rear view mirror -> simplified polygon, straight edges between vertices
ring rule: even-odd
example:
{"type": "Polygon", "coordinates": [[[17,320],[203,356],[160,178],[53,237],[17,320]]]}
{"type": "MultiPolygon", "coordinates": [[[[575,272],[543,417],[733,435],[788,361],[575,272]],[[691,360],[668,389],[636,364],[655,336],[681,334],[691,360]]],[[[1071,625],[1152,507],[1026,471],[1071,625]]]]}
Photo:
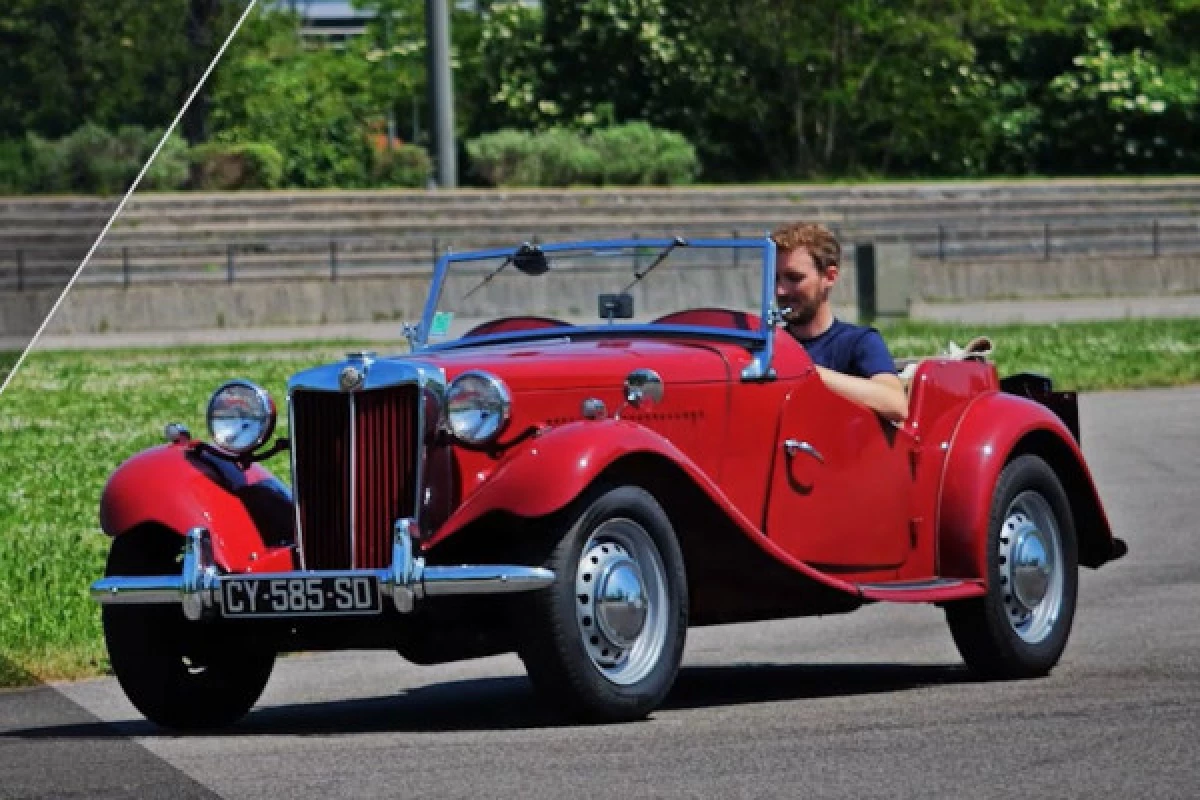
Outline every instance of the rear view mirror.
{"type": "Polygon", "coordinates": [[[633,296],[627,292],[618,294],[600,294],[598,298],[598,315],[603,319],[631,319],[634,315],[634,309],[633,296]]]}
{"type": "Polygon", "coordinates": [[[536,246],[523,245],[512,257],[512,261],[517,270],[526,275],[533,276],[539,276],[548,271],[549,265],[544,252],[536,246]]]}

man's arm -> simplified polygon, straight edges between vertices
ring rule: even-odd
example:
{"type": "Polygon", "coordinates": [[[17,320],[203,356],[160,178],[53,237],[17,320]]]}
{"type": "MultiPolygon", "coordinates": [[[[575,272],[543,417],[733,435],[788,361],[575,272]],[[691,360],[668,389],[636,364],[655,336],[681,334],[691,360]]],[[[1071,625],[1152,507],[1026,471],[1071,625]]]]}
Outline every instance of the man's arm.
{"type": "Polygon", "coordinates": [[[896,375],[888,373],[880,373],[868,378],[847,375],[821,366],[816,366],[818,374],[829,389],[846,398],[864,405],[892,422],[900,423],[907,417],[908,411],[907,397],[901,382],[896,375]]]}

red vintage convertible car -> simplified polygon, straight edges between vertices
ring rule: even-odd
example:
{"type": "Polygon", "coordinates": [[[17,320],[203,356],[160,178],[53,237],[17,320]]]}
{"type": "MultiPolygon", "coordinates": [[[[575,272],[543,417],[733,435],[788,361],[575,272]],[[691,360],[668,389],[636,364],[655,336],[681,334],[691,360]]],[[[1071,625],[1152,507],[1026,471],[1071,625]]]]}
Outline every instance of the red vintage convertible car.
{"type": "Polygon", "coordinates": [[[175,729],[222,725],[242,717],[260,696],[278,653],[303,649],[386,648],[424,665],[515,650],[540,693],[578,719],[619,720],[643,717],[661,702],[677,676],[688,626],[847,612],[876,601],[940,604],[965,663],[982,675],[1010,678],[1043,675],[1060,660],[1075,613],[1078,566],[1098,567],[1126,552],[1112,533],[1080,450],[1075,397],[1030,374],[1000,379],[989,362],[929,358],[911,376],[909,418],[898,426],[826,390],[804,349],[779,327],[773,292],[775,250],[769,239],[572,242],[449,255],[439,259],[421,323],[406,330],[411,352],[387,358],[364,352],[297,374],[287,383],[287,437],[273,439],[277,409],[267,391],[244,379],[217,388],[207,408],[211,441],[194,440],[181,425],[167,426],[167,443],[133,456],[112,474],[101,500],[100,525],[113,540],[105,577],[94,584],[113,668],[130,701],[151,720],[175,729]],[[290,489],[258,463],[283,449],[291,453],[290,489]]]}

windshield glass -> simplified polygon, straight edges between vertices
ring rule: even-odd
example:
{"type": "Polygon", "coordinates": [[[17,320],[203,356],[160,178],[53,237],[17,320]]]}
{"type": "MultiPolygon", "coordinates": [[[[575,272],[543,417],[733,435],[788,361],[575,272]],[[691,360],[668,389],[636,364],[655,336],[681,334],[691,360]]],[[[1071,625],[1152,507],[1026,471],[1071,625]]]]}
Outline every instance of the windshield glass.
{"type": "Polygon", "coordinates": [[[773,283],[764,288],[765,239],[685,240],[662,239],[576,244],[525,245],[512,249],[450,255],[441,261],[422,323],[422,339],[431,344],[461,337],[506,333],[559,323],[580,327],[642,325],[656,323],[746,331],[756,327],[773,283]],[[732,315],[682,313],[698,309],[726,309],[743,313],[732,315]]]}

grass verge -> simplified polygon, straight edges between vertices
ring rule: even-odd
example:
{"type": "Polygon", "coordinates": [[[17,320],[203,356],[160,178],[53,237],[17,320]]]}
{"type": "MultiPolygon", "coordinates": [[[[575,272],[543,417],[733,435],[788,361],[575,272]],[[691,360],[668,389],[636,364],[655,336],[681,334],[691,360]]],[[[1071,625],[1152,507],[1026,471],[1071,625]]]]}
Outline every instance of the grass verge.
{"type": "MultiPolygon", "coordinates": [[[[204,430],[203,412],[210,391],[233,376],[254,379],[280,398],[290,373],[338,357],[357,343],[335,344],[254,345],[146,350],[32,353],[0,402],[0,686],[99,674],[107,668],[96,607],[87,596],[87,585],[102,573],[108,540],[97,531],[96,510],[105,479],[126,456],[160,441],[163,423],[180,420],[196,432],[204,430]]],[[[1088,390],[1180,385],[1200,382],[1200,320],[1134,320],[1054,325],[967,326],[908,322],[885,327],[885,335],[897,357],[938,353],[950,339],[962,344],[974,335],[987,334],[996,341],[996,362],[1001,374],[1030,370],[1053,376],[1058,387],[1088,390]]],[[[287,458],[277,456],[267,467],[286,477],[287,458]]]]}
{"type": "Polygon", "coordinates": [[[8,375],[12,367],[16,362],[20,355],[18,352],[0,351],[0,386],[2,386],[8,375]]]}

